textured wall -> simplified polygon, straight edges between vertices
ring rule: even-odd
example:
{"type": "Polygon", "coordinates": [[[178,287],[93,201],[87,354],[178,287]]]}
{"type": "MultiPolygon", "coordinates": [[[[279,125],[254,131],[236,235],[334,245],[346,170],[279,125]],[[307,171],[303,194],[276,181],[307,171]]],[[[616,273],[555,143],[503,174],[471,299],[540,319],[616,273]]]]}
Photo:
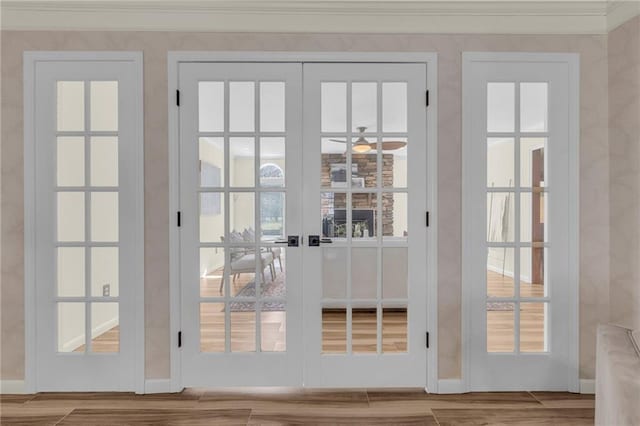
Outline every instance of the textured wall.
{"type": "Polygon", "coordinates": [[[607,40],[605,36],[436,35],[270,34],[151,32],[24,32],[2,31],[2,42],[2,221],[1,319],[2,363],[0,375],[3,379],[20,379],[24,377],[23,190],[22,54],[24,50],[140,50],[144,52],[145,126],[145,266],[146,378],[164,378],[169,376],[169,334],[168,213],[167,50],[401,51],[437,52],[439,56],[438,146],[439,182],[438,216],[439,220],[438,264],[439,268],[439,378],[455,378],[461,375],[461,54],[465,51],[535,51],[578,52],[581,57],[580,120],[581,124],[580,167],[580,368],[582,378],[594,378],[596,323],[608,320],[609,278],[609,150],[607,139],[607,40]]]}
{"type": "Polygon", "coordinates": [[[611,271],[610,294],[610,316],[611,322],[627,327],[640,329],[640,136],[640,15],[609,33],[608,43],[609,119],[609,136],[611,165],[610,176],[610,225],[611,271]]]}

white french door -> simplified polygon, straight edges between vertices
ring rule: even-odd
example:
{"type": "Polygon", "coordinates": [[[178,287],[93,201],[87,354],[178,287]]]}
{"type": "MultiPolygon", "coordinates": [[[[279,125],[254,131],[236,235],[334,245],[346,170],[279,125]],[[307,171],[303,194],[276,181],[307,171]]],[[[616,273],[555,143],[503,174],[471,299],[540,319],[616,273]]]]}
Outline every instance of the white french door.
{"type": "Polygon", "coordinates": [[[424,386],[426,382],[426,105],[426,64],[354,64],[246,63],[179,63],[180,192],[181,368],[183,386],[424,386]]]}
{"type": "Polygon", "coordinates": [[[503,60],[478,57],[471,54],[465,58],[465,85],[464,218],[464,286],[468,296],[465,310],[468,348],[468,386],[470,390],[568,390],[576,373],[575,355],[576,297],[575,252],[577,184],[572,129],[576,111],[571,109],[572,96],[578,96],[568,62],[541,59],[503,60]]]}

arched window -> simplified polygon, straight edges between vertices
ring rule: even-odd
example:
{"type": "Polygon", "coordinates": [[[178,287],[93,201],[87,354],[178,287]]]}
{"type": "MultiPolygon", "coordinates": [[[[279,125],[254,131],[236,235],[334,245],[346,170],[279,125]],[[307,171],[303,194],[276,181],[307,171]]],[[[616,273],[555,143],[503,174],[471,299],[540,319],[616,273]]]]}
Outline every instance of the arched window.
{"type": "Polygon", "coordinates": [[[260,166],[260,180],[261,186],[265,187],[280,187],[284,186],[284,173],[281,167],[275,164],[268,163],[260,166]]]}
{"type": "MultiPolygon", "coordinates": [[[[260,210],[262,234],[264,239],[273,239],[284,237],[284,219],[285,213],[284,192],[275,192],[262,192],[260,195],[260,210]]],[[[260,166],[260,183],[261,187],[280,188],[284,187],[284,173],[281,167],[275,164],[269,163],[260,166]]]]}

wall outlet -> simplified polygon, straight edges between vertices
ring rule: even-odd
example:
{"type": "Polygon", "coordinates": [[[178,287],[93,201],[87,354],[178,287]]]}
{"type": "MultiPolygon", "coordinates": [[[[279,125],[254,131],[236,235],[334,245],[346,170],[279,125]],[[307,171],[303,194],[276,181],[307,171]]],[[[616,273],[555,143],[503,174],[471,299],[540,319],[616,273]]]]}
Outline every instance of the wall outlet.
{"type": "Polygon", "coordinates": [[[105,297],[109,297],[110,295],[110,284],[104,284],[102,287],[102,296],[105,297]]]}

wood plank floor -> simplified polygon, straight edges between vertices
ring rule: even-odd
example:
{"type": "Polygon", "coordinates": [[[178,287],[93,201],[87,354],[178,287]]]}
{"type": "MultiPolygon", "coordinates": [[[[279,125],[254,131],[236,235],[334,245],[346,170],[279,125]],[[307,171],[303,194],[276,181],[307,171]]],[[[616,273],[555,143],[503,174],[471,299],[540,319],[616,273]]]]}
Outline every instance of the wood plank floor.
{"type": "Polygon", "coordinates": [[[284,388],[248,388],[233,390],[205,390],[189,389],[177,394],[136,395],[131,393],[43,393],[32,395],[0,395],[0,424],[5,425],[304,425],[312,424],[319,425],[483,425],[489,424],[546,425],[592,425],[594,420],[594,396],[557,392],[515,392],[471,393],[456,395],[441,395],[427,394],[418,389],[305,390],[284,388]]]}

